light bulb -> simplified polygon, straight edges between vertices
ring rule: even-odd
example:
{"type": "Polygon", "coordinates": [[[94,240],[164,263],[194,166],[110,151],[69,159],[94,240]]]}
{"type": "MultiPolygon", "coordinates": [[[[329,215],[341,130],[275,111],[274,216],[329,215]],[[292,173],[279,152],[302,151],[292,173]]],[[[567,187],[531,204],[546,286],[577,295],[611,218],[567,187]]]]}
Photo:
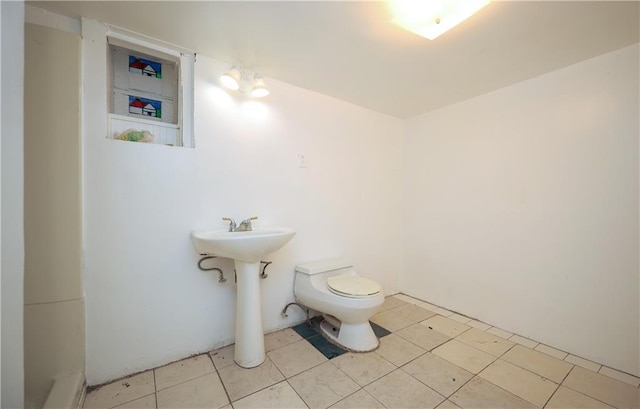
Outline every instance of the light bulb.
{"type": "Polygon", "coordinates": [[[226,87],[232,90],[239,90],[240,86],[240,82],[241,74],[238,68],[233,67],[219,78],[221,83],[226,87]]]}
{"type": "Polygon", "coordinates": [[[260,98],[269,95],[269,91],[266,87],[266,86],[265,82],[263,78],[259,76],[256,76],[254,80],[253,88],[251,92],[251,96],[260,98]]]}

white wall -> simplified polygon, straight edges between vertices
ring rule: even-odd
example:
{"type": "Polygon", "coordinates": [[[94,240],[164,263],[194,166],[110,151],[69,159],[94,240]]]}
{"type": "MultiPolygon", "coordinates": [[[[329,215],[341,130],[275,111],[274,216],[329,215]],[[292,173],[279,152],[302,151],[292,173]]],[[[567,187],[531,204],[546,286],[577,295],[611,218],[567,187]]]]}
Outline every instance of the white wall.
{"type": "Polygon", "coordinates": [[[289,319],[282,318],[279,311],[292,300],[295,263],[341,255],[351,256],[362,275],[379,281],[387,293],[395,293],[401,259],[399,210],[401,187],[401,121],[356,106],[266,78],[272,95],[258,102],[232,97],[216,86],[218,76],[230,67],[198,54],[196,65],[195,149],[106,140],[104,64],[100,60],[106,54],[98,44],[105,31],[96,23],[83,19],[84,106],[96,109],[84,111],[84,228],[87,350],[87,383],[96,384],[233,342],[235,290],[232,262],[224,260],[217,261],[230,279],[226,284],[219,284],[215,273],[204,273],[197,268],[198,257],[189,241],[190,230],[224,227],[220,217],[228,216],[241,219],[254,215],[261,217],[255,224],[292,226],[298,233],[286,247],[270,256],[269,278],[262,282],[264,330],[270,331],[289,326],[304,317],[292,308],[289,319]],[[296,167],[296,152],[305,152],[308,168],[296,167]]]}
{"type": "MultiPolygon", "coordinates": [[[[42,407],[57,376],[76,371],[83,373],[85,365],[84,308],[82,276],[81,194],[80,93],[80,34],[34,24],[25,24],[25,69],[24,184],[24,212],[25,260],[24,295],[25,407],[42,407]],[[47,75],[42,75],[42,67],[47,67],[47,75]]],[[[29,23],[33,8],[27,5],[26,18],[29,23]]]]}
{"type": "Polygon", "coordinates": [[[0,2],[2,63],[1,72],[1,166],[1,296],[1,404],[1,408],[22,408],[24,400],[23,320],[24,235],[23,222],[23,138],[24,32],[24,2],[0,2]]]}
{"type": "Polygon", "coordinates": [[[639,336],[638,146],[639,124],[638,46],[635,45],[406,121],[404,202],[406,229],[401,291],[556,347],[633,374],[640,375],[639,336]]]}

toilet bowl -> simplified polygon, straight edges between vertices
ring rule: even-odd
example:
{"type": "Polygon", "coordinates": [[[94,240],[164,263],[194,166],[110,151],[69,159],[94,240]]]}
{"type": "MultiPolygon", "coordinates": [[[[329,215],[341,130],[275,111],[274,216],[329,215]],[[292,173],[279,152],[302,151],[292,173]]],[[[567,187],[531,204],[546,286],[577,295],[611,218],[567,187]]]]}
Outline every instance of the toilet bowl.
{"type": "Polygon", "coordinates": [[[342,259],[335,259],[296,265],[294,292],[297,302],[321,313],[324,318],[320,326],[322,332],[335,343],[351,351],[364,352],[376,349],[379,343],[368,320],[384,302],[384,294],[379,284],[373,281],[359,276],[351,263],[342,259]]]}

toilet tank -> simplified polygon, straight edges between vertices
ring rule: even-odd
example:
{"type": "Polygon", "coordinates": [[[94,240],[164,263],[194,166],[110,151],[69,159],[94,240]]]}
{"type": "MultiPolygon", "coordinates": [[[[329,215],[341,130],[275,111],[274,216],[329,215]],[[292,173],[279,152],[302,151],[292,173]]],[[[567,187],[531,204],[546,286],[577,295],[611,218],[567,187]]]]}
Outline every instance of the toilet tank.
{"type": "Polygon", "coordinates": [[[323,260],[299,264],[295,268],[296,272],[308,275],[314,275],[331,272],[339,270],[348,271],[353,269],[353,264],[347,260],[342,258],[338,258],[334,259],[323,260]]]}

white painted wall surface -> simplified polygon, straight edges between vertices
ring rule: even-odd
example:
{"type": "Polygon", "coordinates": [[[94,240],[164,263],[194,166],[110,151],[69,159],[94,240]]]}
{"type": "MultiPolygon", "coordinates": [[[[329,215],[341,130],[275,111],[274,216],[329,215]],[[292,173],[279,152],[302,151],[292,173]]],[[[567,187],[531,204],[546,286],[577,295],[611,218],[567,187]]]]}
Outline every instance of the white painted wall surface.
{"type": "Polygon", "coordinates": [[[30,11],[33,7],[26,8],[25,40],[24,135],[24,219],[25,255],[24,298],[25,408],[42,408],[57,376],[77,371],[83,373],[85,365],[84,308],[82,274],[82,247],[81,224],[82,217],[80,115],[80,34],[30,23],[30,11]],[[47,67],[47,76],[42,75],[42,67],[47,67]]]}
{"type": "Polygon", "coordinates": [[[405,212],[404,272],[401,276],[401,291],[584,357],[633,374],[640,375],[638,221],[639,54],[635,45],[406,121],[404,206],[405,212]]]}
{"type": "Polygon", "coordinates": [[[1,31],[1,136],[0,150],[1,186],[1,350],[1,379],[0,400],[2,408],[22,408],[24,403],[23,293],[24,263],[23,194],[23,95],[24,75],[23,71],[24,53],[24,2],[4,2],[0,3],[1,31]]]}
{"type": "Polygon", "coordinates": [[[262,101],[233,98],[216,86],[218,76],[230,67],[198,54],[196,65],[195,149],[106,140],[104,67],[100,63],[105,53],[99,42],[105,31],[95,22],[83,19],[84,87],[84,226],[87,354],[87,383],[96,384],[233,342],[234,332],[235,291],[232,262],[223,260],[210,263],[223,268],[230,281],[219,285],[216,272],[200,272],[189,237],[190,230],[225,227],[220,217],[228,216],[240,219],[255,215],[261,217],[254,225],[281,225],[294,228],[298,233],[286,247],[270,256],[269,278],[262,283],[264,329],[269,332],[303,320],[302,314],[293,307],[287,320],[279,312],[293,297],[294,264],[300,262],[342,255],[350,256],[363,276],[379,281],[387,293],[397,292],[397,276],[401,261],[401,224],[397,213],[401,190],[401,121],[340,101],[267,78],[271,95],[262,101]],[[297,168],[296,152],[305,152],[308,168],[297,168]]]}

